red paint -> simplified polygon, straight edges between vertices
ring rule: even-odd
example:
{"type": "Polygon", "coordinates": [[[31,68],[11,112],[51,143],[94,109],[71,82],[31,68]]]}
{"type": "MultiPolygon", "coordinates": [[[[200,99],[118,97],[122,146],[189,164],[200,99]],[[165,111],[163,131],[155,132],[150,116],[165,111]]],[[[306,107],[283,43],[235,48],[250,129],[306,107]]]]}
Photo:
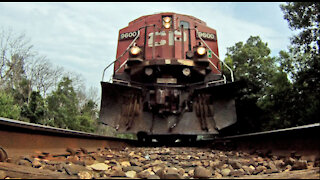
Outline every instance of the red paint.
{"type": "MultiPolygon", "coordinates": [[[[117,57],[119,57],[127,48],[130,44],[134,38],[130,38],[126,40],[120,40],[120,35],[123,33],[138,31],[138,29],[147,25],[155,25],[157,26],[156,32],[158,32],[155,37],[156,46],[155,49],[155,59],[187,59],[182,57],[181,40],[182,36],[181,34],[179,25],[180,21],[185,21],[189,22],[190,29],[191,45],[191,51],[193,51],[193,47],[198,44],[201,40],[196,37],[196,33],[194,27],[196,26],[199,31],[214,34],[217,38],[216,30],[211,28],[206,25],[206,23],[196,18],[191,16],[173,13],[161,13],[157,14],[143,16],[137,19],[130,22],[128,26],[124,28],[119,31],[119,38],[117,52],[117,57]],[[162,24],[163,23],[162,16],[172,16],[172,29],[165,29],[162,24]],[[173,45],[169,45],[169,41],[170,37],[172,39],[173,45]],[[162,43],[164,44],[160,46],[157,46],[157,43],[162,43]],[[170,36],[170,33],[175,34],[170,36]],[[173,42],[173,37],[175,39],[173,42]],[[163,35],[162,37],[161,32],[163,35]]],[[[145,52],[145,60],[152,60],[152,41],[154,29],[152,26],[147,27],[146,44],[145,46],[145,28],[140,29],[140,36],[136,42],[138,47],[146,47],[145,52]],[[149,48],[148,42],[151,46],[149,48]]],[[[207,44],[213,51],[219,57],[218,50],[218,46],[217,41],[205,40],[207,44]]],[[[188,45],[189,41],[189,36],[188,29],[184,29],[185,36],[184,47],[184,53],[186,53],[189,49],[188,45]]],[[[114,68],[114,72],[118,69],[120,65],[128,59],[128,52],[123,57],[119,59],[119,63],[115,63],[114,68]]],[[[209,59],[216,65],[218,65],[218,59],[213,56],[209,59]]],[[[213,66],[210,65],[214,73],[218,73],[213,66]]],[[[122,73],[124,68],[121,68],[117,73],[122,73]]]]}

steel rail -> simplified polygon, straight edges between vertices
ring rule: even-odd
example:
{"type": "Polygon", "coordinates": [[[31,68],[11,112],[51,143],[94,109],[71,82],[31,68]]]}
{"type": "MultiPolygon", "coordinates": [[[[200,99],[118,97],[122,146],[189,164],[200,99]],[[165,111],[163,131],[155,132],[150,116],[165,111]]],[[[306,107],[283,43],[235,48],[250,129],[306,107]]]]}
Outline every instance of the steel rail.
{"type": "Polygon", "coordinates": [[[136,142],[135,140],[123,139],[112,137],[107,136],[103,136],[91,133],[86,133],[79,131],[69,130],[24,122],[0,117],[0,161],[10,157],[33,154],[37,152],[44,152],[52,154],[57,154],[66,153],[66,149],[69,148],[75,149],[84,148],[90,151],[96,150],[98,148],[123,148],[129,146],[133,146],[136,142]]]}
{"type": "Polygon", "coordinates": [[[217,137],[213,140],[213,147],[220,149],[228,149],[245,151],[250,153],[257,152],[267,156],[271,154],[273,155],[290,157],[291,156],[296,156],[301,157],[304,159],[310,159],[314,160],[320,157],[320,142],[318,137],[320,129],[320,123],[311,124],[296,127],[260,132],[250,133],[246,134],[217,137]]]}

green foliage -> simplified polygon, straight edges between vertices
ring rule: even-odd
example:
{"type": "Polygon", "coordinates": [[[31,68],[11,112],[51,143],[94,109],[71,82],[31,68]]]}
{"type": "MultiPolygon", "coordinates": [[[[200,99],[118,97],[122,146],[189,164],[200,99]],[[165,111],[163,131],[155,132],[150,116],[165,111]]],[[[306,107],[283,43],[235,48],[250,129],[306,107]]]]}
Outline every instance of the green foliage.
{"type": "Polygon", "coordinates": [[[232,67],[234,71],[235,79],[239,81],[240,80],[245,82],[246,86],[240,90],[239,96],[236,99],[236,105],[239,128],[243,132],[248,132],[264,130],[274,128],[276,123],[270,124],[270,120],[275,119],[282,119],[282,115],[281,111],[286,108],[281,102],[282,95],[284,95],[291,88],[291,84],[288,79],[286,73],[282,71],[282,69],[276,65],[277,58],[270,57],[270,52],[271,52],[266,43],[262,42],[259,36],[250,36],[246,43],[240,42],[236,43],[235,46],[228,48],[226,63],[232,67]]]}
{"type": "MultiPolygon", "coordinates": [[[[88,98],[85,92],[85,88],[79,88],[78,86],[81,82],[81,76],[75,76],[71,73],[67,73],[63,72],[63,68],[52,68],[43,56],[38,57],[36,52],[32,51],[32,45],[29,45],[29,41],[25,39],[24,35],[17,35],[11,31],[0,30],[0,42],[2,46],[0,48],[1,55],[0,62],[0,116],[34,123],[89,132],[95,132],[98,128],[97,122],[98,116],[98,112],[97,105],[92,98],[88,98]],[[63,74],[68,75],[62,79],[63,74]]],[[[101,127],[98,131],[109,131],[101,127]]]]}
{"type": "Polygon", "coordinates": [[[88,100],[82,108],[81,111],[81,115],[77,117],[79,124],[79,130],[85,131],[88,132],[95,132],[97,129],[97,124],[98,114],[97,105],[92,99],[88,100]]]}
{"type": "Polygon", "coordinates": [[[29,103],[24,103],[23,107],[22,105],[21,116],[24,118],[26,118],[32,123],[44,124],[45,118],[47,113],[47,109],[45,106],[45,101],[42,97],[39,92],[33,91],[31,94],[29,101],[29,103]]]}
{"type": "Polygon", "coordinates": [[[76,125],[76,129],[75,130],[83,131],[88,132],[95,132],[96,129],[94,120],[89,117],[90,116],[80,115],[82,116],[77,116],[75,120],[76,125]]]}
{"type": "Polygon", "coordinates": [[[71,84],[72,82],[68,77],[64,77],[60,83],[59,83],[57,88],[55,92],[54,90],[51,95],[47,98],[48,103],[49,117],[50,118],[54,120],[55,125],[61,128],[67,128],[76,130],[78,126],[76,122],[76,118],[78,114],[78,102],[75,91],[74,90],[71,84]]]}
{"type": "Polygon", "coordinates": [[[97,105],[94,101],[90,99],[90,100],[87,101],[83,107],[81,111],[81,114],[89,117],[93,119],[97,119],[98,117],[97,118],[98,114],[97,105]]]}
{"type": "Polygon", "coordinates": [[[290,2],[285,5],[280,6],[284,13],[284,17],[288,22],[290,28],[300,32],[291,39],[293,47],[288,51],[289,58],[285,59],[284,63],[293,64],[291,70],[285,69],[292,74],[294,80],[293,89],[291,96],[295,104],[295,118],[292,118],[292,121],[299,125],[320,121],[320,64],[320,31],[319,24],[320,4],[316,2],[290,2]]]}
{"type": "Polygon", "coordinates": [[[0,91],[0,117],[2,117],[14,119],[19,119],[20,115],[20,107],[18,105],[14,104],[14,100],[12,96],[11,95],[6,93],[2,91],[0,91]]]}
{"type": "Polygon", "coordinates": [[[118,138],[127,139],[137,140],[137,136],[134,134],[127,134],[123,133],[120,133],[116,134],[117,139],[118,138]]]}
{"type": "Polygon", "coordinates": [[[307,2],[289,2],[285,5],[280,5],[280,7],[284,13],[284,17],[288,22],[291,29],[295,30],[299,30],[300,32],[292,38],[292,44],[296,45],[295,49],[299,50],[303,50],[307,52],[319,53],[320,49],[320,35],[319,24],[320,4],[317,2],[307,2]]]}
{"type": "Polygon", "coordinates": [[[273,58],[269,56],[270,51],[266,43],[262,42],[259,37],[250,37],[245,44],[241,42],[236,43],[235,46],[229,48],[225,62],[233,68],[236,80],[242,80],[246,82],[247,86],[241,90],[240,95],[236,100],[238,119],[240,124],[238,128],[244,131],[250,131],[267,130],[283,128],[319,122],[320,118],[320,67],[319,63],[320,59],[319,50],[320,41],[319,16],[320,4],[315,2],[290,2],[285,5],[280,6],[284,13],[284,17],[289,23],[291,29],[300,31],[291,40],[292,45],[288,52],[280,50],[279,57],[273,58]]]}
{"type": "Polygon", "coordinates": [[[90,132],[95,132],[96,128],[96,124],[97,112],[96,108],[97,106],[92,100],[88,100],[84,107],[79,107],[79,101],[77,97],[77,94],[74,89],[72,85],[72,81],[68,77],[64,77],[58,85],[57,89],[50,94],[47,98],[49,115],[49,119],[51,119],[54,125],[61,128],[67,128],[69,129],[90,132]]]}

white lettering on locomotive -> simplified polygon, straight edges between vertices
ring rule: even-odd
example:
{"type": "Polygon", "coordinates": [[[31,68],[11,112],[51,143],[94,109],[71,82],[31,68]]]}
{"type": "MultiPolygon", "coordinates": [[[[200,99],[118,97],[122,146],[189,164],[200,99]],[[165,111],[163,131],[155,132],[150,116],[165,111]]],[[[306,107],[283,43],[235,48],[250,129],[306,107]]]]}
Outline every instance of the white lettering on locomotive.
{"type": "Polygon", "coordinates": [[[120,34],[120,40],[123,40],[132,39],[136,37],[138,33],[136,32],[138,31],[132,31],[134,32],[129,32],[120,34]]]}
{"type": "MultiPolygon", "coordinates": [[[[168,39],[169,45],[169,46],[173,46],[174,44],[173,40],[174,41],[181,41],[181,31],[175,30],[174,33],[171,31],[169,31],[168,39]]],[[[148,34],[148,46],[151,47],[153,46],[153,32],[152,32],[148,34]]],[[[167,41],[165,39],[161,39],[158,43],[156,40],[155,45],[156,46],[160,46],[165,45],[167,41]]],[[[165,36],[167,35],[165,31],[160,31],[162,32],[157,32],[156,31],[155,36],[165,36]]],[[[184,41],[187,41],[187,35],[185,31],[184,34],[184,41]]]]}
{"type": "Polygon", "coordinates": [[[212,40],[216,41],[216,37],[215,34],[211,33],[203,32],[199,32],[196,36],[199,40],[199,36],[203,39],[208,40],[212,40]]]}
{"type": "MultiPolygon", "coordinates": [[[[148,38],[149,36],[148,40],[149,38],[148,42],[148,46],[151,47],[153,46],[153,38],[154,36],[152,31],[150,34],[149,32],[148,38]]],[[[163,39],[159,41],[160,42],[155,41],[155,46],[161,46],[166,44],[166,40],[163,39]]],[[[162,32],[157,32],[156,31],[155,36],[166,36],[166,32],[164,31],[160,31],[162,32]]]]}

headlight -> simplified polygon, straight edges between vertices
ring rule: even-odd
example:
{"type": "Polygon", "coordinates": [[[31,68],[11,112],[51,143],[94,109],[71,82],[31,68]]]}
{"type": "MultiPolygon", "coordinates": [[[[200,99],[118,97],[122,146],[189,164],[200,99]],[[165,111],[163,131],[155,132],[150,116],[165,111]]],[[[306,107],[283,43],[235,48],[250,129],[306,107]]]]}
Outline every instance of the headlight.
{"type": "Polygon", "coordinates": [[[133,46],[132,48],[131,46],[130,53],[133,55],[138,55],[141,51],[142,50],[138,47],[137,46],[133,46]]]}
{"type": "Polygon", "coordinates": [[[203,55],[206,53],[206,49],[203,47],[201,46],[197,48],[197,54],[202,56],[203,55]]]}
{"type": "Polygon", "coordinates": [[[189,76],[191,72],[189,68],[184,68],[182,71],[185,76],[189,76]]]}
{"type": "Polygon", "coordinates": [[[163,20],[165,23],[169,23],[171,20],[171,18],[169,17],[164,17],[163,20]]]}
{"type": "Polygon", "coordinates": [[[167,29],[169,29],[171,26],[171,17],[167,16],[165,17],[163,17],[163,26],[167,29]]]}
{"type": "Polygon", "coordinates": [[[170,28],[171,25],[170,22],[166,22],[165,21],[164,26],[166,29],[170,28]]]}

